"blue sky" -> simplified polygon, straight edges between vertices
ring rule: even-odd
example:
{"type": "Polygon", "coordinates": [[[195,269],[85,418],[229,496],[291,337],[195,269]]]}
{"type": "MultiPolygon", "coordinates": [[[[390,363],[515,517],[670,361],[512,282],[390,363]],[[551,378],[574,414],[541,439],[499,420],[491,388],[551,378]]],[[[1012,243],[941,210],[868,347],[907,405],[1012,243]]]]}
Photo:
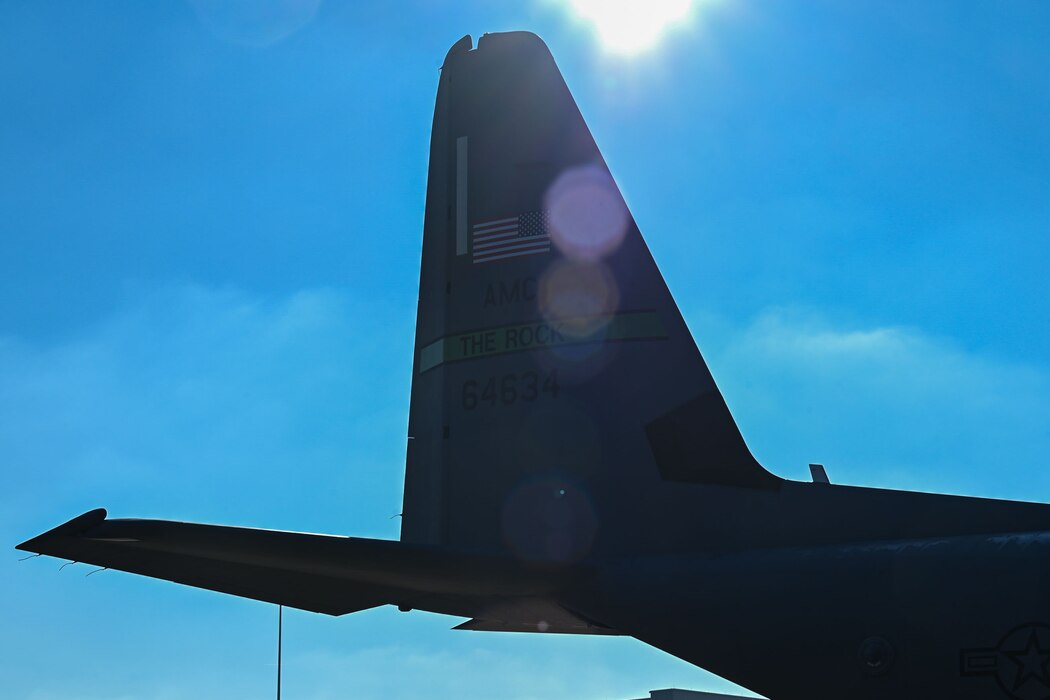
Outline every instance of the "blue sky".
{"type": "MultiPolygon", "coordinates": [[[[1050,441],[1050,296],[1048,290],[1050,203],[1050,5],[1042,3],[706,0],[655,46],[632,56],[613,55],[561,0],[374,3],[266,0],[252,17],[249,3],[212,0],[86,3],[9,0],[0,4],[0,465],[0,540],[12,545],[86,509],[105,505],[114,514],[396,538],[402,486],[410,363],[430,122],[439,64],[449,45],[464,34],[528,28],[546,38],[754,452],[778,475],[805,479],[807,462],[824,461],[835,482],[1050,501],[1045,453],[1050,441]]],[[[20,564],[13,548],[0,563],[0,681],[11,698],[256,698],[272,691],[275,610],[270,606],[112,572],[84,578],[89,569],[40,558],[20,564]]],[[[295,698],[629,698],[659,687],[732,688],[708,674],[630,640],[449,632],[454,619],[381,609],[339,619],[291,611],[286,616],[285,690],[295,698]]]]}

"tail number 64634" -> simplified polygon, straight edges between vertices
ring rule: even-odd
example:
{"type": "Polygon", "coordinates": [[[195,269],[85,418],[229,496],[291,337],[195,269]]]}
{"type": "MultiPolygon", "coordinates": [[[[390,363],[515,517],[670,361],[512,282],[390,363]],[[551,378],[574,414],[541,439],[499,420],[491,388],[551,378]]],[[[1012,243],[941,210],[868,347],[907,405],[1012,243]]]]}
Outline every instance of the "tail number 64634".
{"type": "Polygon", "coordinates": [[[556,370],[544,373],[529,370],[521,373],[509,373],[501,376],[467,380],[462,384],[461,401],[462,408],[469,411],[481,407],[509,406],[521,402],[533,402],[543,398],[557,398],[559,391],[556,370]]]}

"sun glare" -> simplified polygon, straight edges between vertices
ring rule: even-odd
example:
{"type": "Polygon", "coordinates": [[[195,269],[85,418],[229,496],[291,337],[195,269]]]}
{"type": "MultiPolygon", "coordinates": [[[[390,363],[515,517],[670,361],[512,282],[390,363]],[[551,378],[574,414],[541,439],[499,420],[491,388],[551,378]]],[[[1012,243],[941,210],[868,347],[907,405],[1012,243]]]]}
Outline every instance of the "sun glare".
{"type": "Polygon", "coordinates": [[[625,54],[634,54],[654,45],[668,29],[687,20],[697,0],[568,0],[572,9],[581,19],[592,23],[603,45],[610,51],[625,54]]]}

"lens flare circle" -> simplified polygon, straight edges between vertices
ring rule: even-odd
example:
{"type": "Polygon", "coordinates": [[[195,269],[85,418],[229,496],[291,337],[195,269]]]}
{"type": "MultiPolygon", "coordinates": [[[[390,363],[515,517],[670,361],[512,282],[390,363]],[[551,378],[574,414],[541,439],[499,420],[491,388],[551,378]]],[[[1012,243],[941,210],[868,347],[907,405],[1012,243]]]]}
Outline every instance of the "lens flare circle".
{"type": "Polygon", "coordinates": [[[585,490],[566,480],[551,475],[520,483],[508,496],[502,507],[501,527],[504,540],[520,560],[547,563],[569,563],[583,560],[591,550],[598,528],[598,520],[589,495],[585,490]]]}
{"type": "Polygon", "coordinates": [[[619,304],[619,291],[614,277],[603,264],[571,261],[566,260],[557,262],[549,267],[540,280],[538,302],[541,312],[550,323],[557,325],[559,332],[571,337],[580,339],[595,335],[606,326],[619,304]]]}
{"type": "Polygon", "coordinates": [[[598,260],[618,248],[626,234],[629,222],[629,214],[612,177],[605,168],[593,164],[568,169],[551,184],[545,195],[545,209],[548,213],[552,240],[567,258],[581,260],[598,260]]]}

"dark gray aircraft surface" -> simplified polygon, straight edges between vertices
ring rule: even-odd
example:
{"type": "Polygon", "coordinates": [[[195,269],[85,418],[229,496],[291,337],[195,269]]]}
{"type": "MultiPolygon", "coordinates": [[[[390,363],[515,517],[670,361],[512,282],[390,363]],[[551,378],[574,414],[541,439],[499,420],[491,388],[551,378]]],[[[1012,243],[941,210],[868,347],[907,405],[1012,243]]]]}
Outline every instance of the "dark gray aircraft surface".
{"type": "Polygon", "coordinates": [[[450,49],[441,72],[432,134],[415,345],[401,541],[388,541],[153,520],[108,519],[105,510],[93,510],[20,545],[20,549],[336,616],[385,604],[471,618],[456,629],[496,631],[629,635],[775,700],[1046,699],[1050,697],[1050,505],[832,485],[816,470],[813,484],[782,479],[767,471],[750,453],[544,42],[528,32],[462,38],[450,49]]]}

